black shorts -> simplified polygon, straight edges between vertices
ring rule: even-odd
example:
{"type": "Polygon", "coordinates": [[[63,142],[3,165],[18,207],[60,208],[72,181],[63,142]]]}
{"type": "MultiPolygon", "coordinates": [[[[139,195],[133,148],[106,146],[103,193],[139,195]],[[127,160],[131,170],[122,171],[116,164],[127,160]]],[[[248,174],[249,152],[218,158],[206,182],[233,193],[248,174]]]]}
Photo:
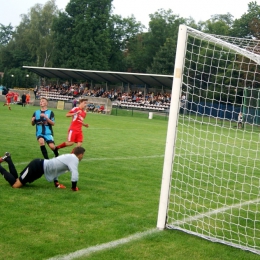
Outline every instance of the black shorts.
{"type": "Polygon", "coordinates": [[[38,179],[44,174],[43,165],[44,160],[42,159],[33,159],[20,174],[19,180],[23,185],[27,183],[30,183],[38,179]]]}

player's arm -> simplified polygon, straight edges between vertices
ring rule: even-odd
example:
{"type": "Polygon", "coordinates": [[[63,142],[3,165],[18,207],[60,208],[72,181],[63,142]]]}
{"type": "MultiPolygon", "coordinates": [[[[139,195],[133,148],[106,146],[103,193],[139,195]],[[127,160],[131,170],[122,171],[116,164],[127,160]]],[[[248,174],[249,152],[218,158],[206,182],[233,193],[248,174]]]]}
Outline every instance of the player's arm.
{"type": "Polygon", "coordinates": [[[36,123],[36,121],[35,118],[36,120],[35,114],[36,113],[34,113],[31,119],[31,124],[33,127],[36,123]]]}
{"type": "MultiPolygon", "coordinates": [[[[53,124],[50,125],[54,126],[55,125],[55,121],[54,112],[52,111],[51,110],[50,119],[51,120],[53,124]]],[[[49,122],[49,124],[50,124],[50,123],[49,122]]]]}
{"type": "Polygon", "coordinates": [[[69,169],[71,173],[71,184],[72,182],[71,190],[73,191],[77,191],[79,190],[77,186],[78,178],[79,175],[78,170],[78,166],[79,162],[78,158],[73,158],[73,161],[70,162],[68,166],[69,169]]]}
{"type": "Polygon", "coordinates": [[[66,117],[72,117],[78,114],[79,112],[80,114],[80,110],[76,111],[75,112],[71,110],[72,111],[69,111],[66,115],[66,117]]]}
{"type": "Polygon", "coordinates": [[[47,120],[45,121],[50,125],[54,126],[55,124],[55,122],[50,119],[46,114],[42,113],[39,115],[47,120]]]}

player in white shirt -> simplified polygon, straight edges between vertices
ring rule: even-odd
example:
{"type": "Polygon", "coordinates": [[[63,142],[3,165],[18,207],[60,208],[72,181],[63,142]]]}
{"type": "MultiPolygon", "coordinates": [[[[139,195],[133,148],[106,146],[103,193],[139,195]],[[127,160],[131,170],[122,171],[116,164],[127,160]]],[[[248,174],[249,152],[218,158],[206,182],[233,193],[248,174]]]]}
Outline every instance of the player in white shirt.
{"type": "Polygon", "coordinates": [[[71,181],[72,185],[71,189],[74,191],[78,191],[77,183],[79,178],[78,167],[79,162],[81,161],[84,155],[85,149],[82,147],[75,147],[72,154],[66,154],[50,159],[35,159],[30,162],[21,172],[19,177],[11,158],[10,153],[6,153],[1,159],[0,157],[0,163],[4,161],[8,163],[9,172],[4,168],[0,164],[0,172],[13,188],[19,188],[23,186],[27,183],[31,183],[38,179],[44,175],[47,181],[51,182],[56,179],[61,175],[67,172],[71,172],[71,181]]]}

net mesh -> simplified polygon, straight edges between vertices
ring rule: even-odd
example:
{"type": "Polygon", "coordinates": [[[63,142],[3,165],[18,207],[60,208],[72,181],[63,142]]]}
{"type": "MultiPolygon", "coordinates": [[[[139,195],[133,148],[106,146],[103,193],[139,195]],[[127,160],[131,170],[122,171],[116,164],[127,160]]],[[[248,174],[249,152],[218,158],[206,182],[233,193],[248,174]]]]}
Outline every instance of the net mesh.
{"type": "Polygon", "coordinates": [[[259,99],[260,78],[259,71],[259,41],[205,34],[189,28],[182,80],[182,98],[178,120],[177,136],[176,140],[168,206],[166,227],[178,229],[212,240],[255,252],[260,253],[260,199],[259,192],[260,180],[259,147],[260,143],[259,126],[260,122],[259,108],[260,104],[259,99]],[[241,113],[241,120],[239,121],[239,113],[241,113]]]}

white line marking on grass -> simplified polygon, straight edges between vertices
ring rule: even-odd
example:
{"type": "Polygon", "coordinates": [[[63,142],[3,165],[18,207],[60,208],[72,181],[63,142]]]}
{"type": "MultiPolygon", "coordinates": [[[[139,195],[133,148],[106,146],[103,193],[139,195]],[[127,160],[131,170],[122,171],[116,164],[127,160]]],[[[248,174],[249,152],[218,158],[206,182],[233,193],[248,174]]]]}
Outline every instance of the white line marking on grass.
{"type": "MultiPolygon", "coordinates": [[[[83,256],[88,256],[93,253],[101,251],[108,249],[114,248],[121,245],[140,239],[144,238],[144,237],[157,232],[158,232],[162,231],[156,228],[141,233],[137,233],[131,236],[99,245],[94,246],[84,249],[76,251],[67,255],[62,255],[58,256],[48,259],[49,260],[70,260],[83,256]]],[[[200,214],[178,221],[173,222],[171,225],[179,225],[184,224],[189,222],[216,214],[222,212],[227,211],[233,208],[240,208],[247,205],[252,204],[254,204],[260,201],[260,199],[256,199],[254,200],[246,201],[241,203],[235,204],[217,209],[206,213],[200,214]]]]}
{"type": "Polygon", "coordinates": [[[164,155],[153,155],[149,156],[134,156],[120,157],[104,158],[105,157],[97,158],[86,158],[82,160],[84,161],[94,161],[111,160],[123,160],[142,159],[159,158],[164,157],[164,155]]]}
{"type": "MultiPolygon", "coordinates": [[[[119,157],[103,158],[105,157],[97,158],[85,158],[81,161],[95,161],[112,160],[124,160],[141,159],[158,158],[164,157],[164,155],[153,155],[149,156],[135,156],[123,157],[119,157]]],[[[29,160],[28,162],[25,162],[15,163],[15,165],[25,165],[29,164],[29,160]]]]}
{"type": "Polygon", "coordinates": [[[141,233],[137,233],[131,236],[117,240],[102,244],[94,246],[84,249],[76,251],[67,255],[63,255],[54,257],[47,260],[69,260],[83,256],[88,256],[93,253],[101,251],[106,249],[110,249],[130,242],[133,241],[144,238],[144,237],[154,233],[156,232],[160,232],[160,230],[156,229],[152,229],[141,233]]]}
{"type": "Polygon", "coordinates": [[[230,210],[234,208],[234,209],[238,209],[248,205],[253,204],[260,202],[260,201],[259,197],[258,199],[246,201],[241,203],[239,203],[224,207],[213,210],[206,213],[204,213],[189,217],[190,218],[184,218],[184,219],[179,221],[175,221],[172,225],[181,225],[186,223],[191,222],[195,220],[201,219],[205,217],[209,217],[209,216],[213,215],[230,210]]]}

